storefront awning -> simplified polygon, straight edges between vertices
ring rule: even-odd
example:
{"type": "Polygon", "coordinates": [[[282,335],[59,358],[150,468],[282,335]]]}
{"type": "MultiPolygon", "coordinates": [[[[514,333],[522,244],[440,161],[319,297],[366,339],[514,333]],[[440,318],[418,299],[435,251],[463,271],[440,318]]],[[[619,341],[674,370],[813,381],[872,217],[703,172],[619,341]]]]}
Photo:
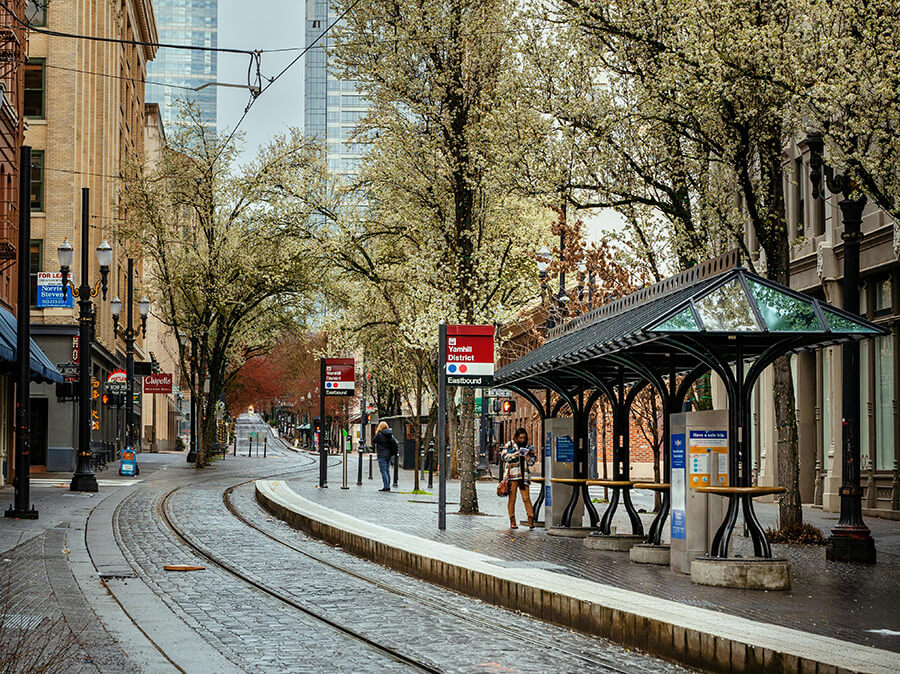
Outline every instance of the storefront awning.
{"type": "MultiPolygon", "coordinates": [[[[17,360],[17,322],[15,316],[4,308],[0,307],[0,370],[8,375],[12,373],[13,367],[17,360]]],[[[61,383],[65,380],[49,359],[32,339],[30,343],[30,358],[31,380],[37,383],[61,383]]]]}

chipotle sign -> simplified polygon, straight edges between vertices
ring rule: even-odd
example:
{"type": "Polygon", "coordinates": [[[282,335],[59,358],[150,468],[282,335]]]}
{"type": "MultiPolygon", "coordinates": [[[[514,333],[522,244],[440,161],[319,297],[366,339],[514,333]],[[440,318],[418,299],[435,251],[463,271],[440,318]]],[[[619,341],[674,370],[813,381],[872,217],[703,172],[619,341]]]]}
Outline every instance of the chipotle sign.
{"type": "Polygon", "coordinates": [[[169,373],[154,373],[144,377],[143,382],[143,392],[146,394],[171,394],[173,387],[173,375],[169,373]]]}

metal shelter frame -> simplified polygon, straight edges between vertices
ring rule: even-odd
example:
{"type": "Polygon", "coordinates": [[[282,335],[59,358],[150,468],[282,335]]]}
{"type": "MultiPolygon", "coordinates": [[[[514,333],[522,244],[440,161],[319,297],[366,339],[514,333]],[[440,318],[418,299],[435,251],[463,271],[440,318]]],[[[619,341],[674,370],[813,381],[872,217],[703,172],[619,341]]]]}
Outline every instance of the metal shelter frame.
{"type": "MultiPolygon", "coordinates": [[[[613,419],[613,479],[612,494],[605,512],[600,518],[589,499],[586,481],[573,490],[563,514],[562,526],[571,526],[571,517],[581,494],[593,528],[606,535],[621,499],[635,535],[644,536],[643,525],[630,498],[629,421],[631,406],[639,392],[650,385],[660,397],[663,413],[663,483],[671,483],[669,415],[681,412],[692,385],[708,372],[716,373],[725,386],[728,410],[729,486],[751,488],[751,393],[762,372],[783,355],[887,334],[882,328],[854,315],[752,273],[741,266],[739,251],[735,250],[596,309],[550,331],[548,342],[495,372],[494,385],[507,388],[528,399],[540,411],[543,439],[545,419],[557,417],[566,406],[571,410],[575,429],[575,477],[587,480],[589,413],[601,396],[611,405],[613,419]]],[[[727,512],[713,539],[710,556],[726,558],[730,540],[741,509],[757,557],[772,557],[771,547],[754,511],[751,492],[729,493],[727,512]]],[[[662,505],[648,529],[647,541],[658,545],[671,508],[669,489],[663,491],[662,505]]],[[[544,501],[544,489],[535,504],[535,517],[544,501]]],[[[547,477],[544,450],[542,477],[547,477]]]]}

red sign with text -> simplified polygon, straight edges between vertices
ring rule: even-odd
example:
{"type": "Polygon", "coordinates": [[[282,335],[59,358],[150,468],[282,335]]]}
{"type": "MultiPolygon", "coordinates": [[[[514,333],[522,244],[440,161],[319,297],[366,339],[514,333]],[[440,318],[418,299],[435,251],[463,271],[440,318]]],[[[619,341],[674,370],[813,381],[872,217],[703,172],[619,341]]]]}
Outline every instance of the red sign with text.
{"type": "Polygon", "coordinates": [[[171,394],[173,389],[173,375],[169,373],[153,373],[143,378],[143,392],[146,394],[171,394]]]}
{"type": "Polygon", "coordinates": [[[450,325],[447,329],[446,360],[445,373],[447,384],[454,386],[488,387],[492,385],[494,370],[494,326],[450,325]]]}
{"type": "Polygon", "coordinates": [[[355,392],[355,363],[353,358],[325,358],[324,383],[324,392],[326,396],[353,396],[355,392]]]}

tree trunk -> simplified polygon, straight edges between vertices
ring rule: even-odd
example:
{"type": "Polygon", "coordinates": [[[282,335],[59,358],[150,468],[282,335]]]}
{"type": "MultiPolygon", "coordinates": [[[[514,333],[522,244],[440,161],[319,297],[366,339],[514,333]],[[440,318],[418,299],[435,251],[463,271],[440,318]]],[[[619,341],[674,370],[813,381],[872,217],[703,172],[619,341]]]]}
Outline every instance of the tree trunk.
{"type": "Polygon", "coordinates": [[[781,527],[797,526],[802,522],[802,508],[800,499],[798,438],[790,356],[783,356],[774,363],[774,401],[777,430],[777,483],[787,489],[781,500],[779,510],[781,527]]]}
{"type": "Polygon", "coordinates": [[[448,387],[447,394],[447,423],[449,458],[448,475],[449,479],[458,479],[459,475],[459,417],[457,411],[455,396],[456,387],[448,387]]]}
{"type": "Polygon", "coordinates": [[[476,465],[474,427],[475,394],[474,389],[467,387],[462,390],[459,435],[460,473],[460,513],[473,514],[479,512],[476,485],[476,465]]]}
{"type": "Polygon", "coordinates": [[[423,449],[422,440],[421,423],[420,423],[422,411],[422,381],[423,377],[422,368],[417,369],[416,384],[415,424],[416,434],[416,447],[414,459],[414,491],[420,491],[420,459],[423,449]]]}

